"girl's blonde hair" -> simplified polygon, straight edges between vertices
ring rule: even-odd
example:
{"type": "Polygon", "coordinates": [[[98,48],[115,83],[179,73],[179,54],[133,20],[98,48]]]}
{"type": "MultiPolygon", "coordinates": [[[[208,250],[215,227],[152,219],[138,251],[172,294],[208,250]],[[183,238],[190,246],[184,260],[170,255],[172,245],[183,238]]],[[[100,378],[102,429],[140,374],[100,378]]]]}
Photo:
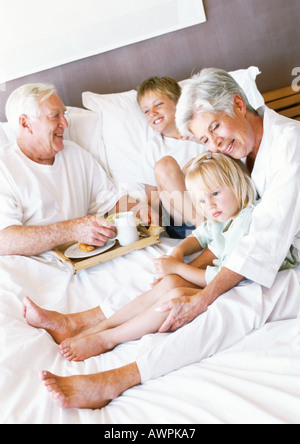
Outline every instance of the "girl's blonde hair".
{"type": "Polygon", "coordinates": [[[197,198],[197,192],[199,197],[200,190],[206,190],[211,191],[211,184],[229,188],[235,195],[238,201],[240,211],[254,203],[257,196],[257,192],[246,167],[242,161],[232,158],[225,154],[207,152],[196,158],[188,170],[186,177],[186,185],[188,190],[191,191],[193,198],[197,207],[202,211],[197,198]]]}

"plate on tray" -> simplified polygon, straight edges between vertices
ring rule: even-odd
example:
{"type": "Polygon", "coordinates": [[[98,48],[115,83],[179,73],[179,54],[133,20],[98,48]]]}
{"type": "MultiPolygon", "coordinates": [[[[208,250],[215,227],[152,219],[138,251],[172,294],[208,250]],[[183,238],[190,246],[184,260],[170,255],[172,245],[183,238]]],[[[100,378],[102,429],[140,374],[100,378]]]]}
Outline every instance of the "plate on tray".
{"type": "Polygon", "coordinates": [[[64,254],[67,258],[72,259],[84,259],[96,256],[101,254],[107,251],[112,248],[113,248],[116,243],[116,239],[112,239],[107,242],[103,247],[98,247],[93,250],[93,251],[89,252],[85,252],[81,251],[78,247],[78,243],[70,247],[64,254]]]}

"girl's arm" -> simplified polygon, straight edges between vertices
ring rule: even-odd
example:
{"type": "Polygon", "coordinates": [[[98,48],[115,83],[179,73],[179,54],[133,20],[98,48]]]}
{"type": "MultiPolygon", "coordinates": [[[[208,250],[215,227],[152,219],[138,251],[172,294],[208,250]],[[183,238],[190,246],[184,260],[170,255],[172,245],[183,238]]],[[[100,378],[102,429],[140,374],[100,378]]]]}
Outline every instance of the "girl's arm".
{"type": "Polygon", "coordinates": [[[206,265],[210,265],[216,257],[208,250],[209,254],[202,253],[206,257],[201,262],[202,270],[198,265],[199,261],[193,261],[193,263],[188,265],[184,263],[184,257],[202,251],[202,248],[197,239],[192,235],[180,243],[173,251],[171,256],[162,256],[161,258],[154,260],[155,271],[157,276],[161,279],[171,274],[177,274],[187,281],[202,288],[206,287],[205,272],[206,265]]]}
{"type": "Polygon", "coordinates": [[[206,248],[199,256],[190,263],[193,267],[200,269],[206,269],[208,265],[209,266],[213,266],[213,262],[216,258],[216,257],[209,248],[206,248]]]}
{"type": "Polygon", "coordinates": [[[195,236],[191,235],[182,241],[173,251],[171,255],[171,257],[172,257],[180,261],[180,262],[184,262],[184,257],[187,256],[191,255],[195,253],[203,251],[202,247],[198,241],[195,236]]]}
{"type": "Polygon", "coordinates": [[[167,256],[162,256],[162,257],[154,261],[156,275],[161,279],[169,275],[174,274],[178,275],[187,281],[202,288],[206,287],[207,284],[205,278],[205,270],[196,268],[190,265],[181,262],[173,257],[167,256]]]}
{"type": "Polygon", "coordinates": [[[178,275],[187,281],[202,288],[206,288],[207,284],[205,277],[205,270],[197,268],[191,265],[183,263],[173,257],[167,256],[162,256],[162,257],[154,261],[156,275],[161,279],[171,274],[175,274],[178,275]]]}

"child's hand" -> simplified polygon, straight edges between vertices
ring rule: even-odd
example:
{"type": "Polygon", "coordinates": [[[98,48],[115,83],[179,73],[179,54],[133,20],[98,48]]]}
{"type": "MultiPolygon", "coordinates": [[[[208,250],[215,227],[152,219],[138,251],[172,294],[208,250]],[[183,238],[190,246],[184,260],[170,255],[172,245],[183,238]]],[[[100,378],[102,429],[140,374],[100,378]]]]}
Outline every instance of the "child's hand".
{"type": "Polygon", "coordinates": [[[165,255],[160,258],[154,260],[154,264],[155,272],[156,276],[161,279],[171,274],[178,274],[177,271],[178,267],[181,263],[181,262],[173,257],[165,255]]]}

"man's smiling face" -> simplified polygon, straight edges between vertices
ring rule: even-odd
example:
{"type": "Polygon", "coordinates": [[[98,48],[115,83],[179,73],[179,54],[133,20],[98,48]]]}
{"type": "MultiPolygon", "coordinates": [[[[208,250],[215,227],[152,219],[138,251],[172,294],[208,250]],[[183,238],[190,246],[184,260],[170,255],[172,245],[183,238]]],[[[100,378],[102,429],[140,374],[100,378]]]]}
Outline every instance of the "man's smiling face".
{"type": "Polygon", "coordinates": [[[64,132],[68,125],[65,115],[66,109],[61,99],[57,94],[53,94],[49,99],[40,104],[40,115],[38,119],[32,119],[28,118],[27,126],[28,126],[30,133],[29,137],[31,156],[33,160],[39,163],[53,164],[55,156],[64,149],[64,132]]]}

